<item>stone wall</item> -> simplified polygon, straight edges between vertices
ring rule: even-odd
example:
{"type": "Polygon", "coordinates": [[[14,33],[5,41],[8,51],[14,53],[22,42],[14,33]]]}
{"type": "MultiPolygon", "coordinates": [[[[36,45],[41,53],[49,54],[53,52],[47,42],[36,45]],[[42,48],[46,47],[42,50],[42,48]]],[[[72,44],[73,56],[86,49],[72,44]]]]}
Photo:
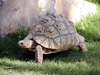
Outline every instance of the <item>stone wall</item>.
{"type": "Polygon", "coordinates": [[[0,8],[0,35],[7,35],[5,34],[16,32],[16,30],[20,28],[22,26],[28,27],[33,24],[34,21],[35,23],[35,18],[37,17],[39,9],[38,11],[37,2],[37,0],[2,0],[3,2],[2,6],[0,8]]]}
{"type": "Polygon", "coordinates": [[[90,14],[94,14],[96,11],[96,5],[85,0],[55,0],[57,1],[56,5],[56,9],[58,14],[62,14],[67,18],[73,22],[74,22],[74,23],[79,21],[83,18],[81,17],[84,17],[90,14]]]}
{"type": "MultiPolygon", "coordinates": [[[[50,2],[52,5],[51,1],[52,3],[52,0],[0,0],[0,36],[3,36],[9,33],[12,33],[18,31],[16,30],[22,27],[22,26],[27,27],[31,27],[31,25],[33,25],[38,19],[38,15],[41,14],[42,14],[48,11],[51,7],[50,6],[50,2]]],[[[85,15],[85,16],[89,13],[95,13],[96,9],[96,6],[83,0],[56,0],[55,9],[56,9],[56,13],[58,14],[62,14],[67,18],[73,22],[79,21],[81,18],[81,17],[85,15]],[[92,7],[92,11],[91,9],[92,7]]]]}

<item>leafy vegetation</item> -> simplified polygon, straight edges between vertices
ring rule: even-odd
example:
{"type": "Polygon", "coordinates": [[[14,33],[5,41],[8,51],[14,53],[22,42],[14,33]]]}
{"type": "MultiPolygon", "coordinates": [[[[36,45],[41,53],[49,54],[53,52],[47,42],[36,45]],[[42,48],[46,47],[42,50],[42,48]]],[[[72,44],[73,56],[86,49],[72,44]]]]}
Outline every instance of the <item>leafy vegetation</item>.
{"type": "MultiPolygon", "coordinates": [[[[24,38],[27,34],[26,30],[21,30],[17,33],[9,36],[3,39],[0,39],[0,75],[100,75],[100,12],[100,5],[97,4],[97,10],[96,14],[92,16],[87,16],[89,17],[85,18],[80,22],[76,24],[76,27],[79,33],[85,37],[87,42],[86,41],[87,45],[89,51],[88,52],[84,54],[80,53],[77,49],[69,52],[64,52],[55,54],[47,55],[44,56],[44,62],[41,66],[41,64],[36,64],[34,61],[34,53],[30,53],[30,52],[25,53],[22,51],[25,51],[17,47],[17,41],[24,38]]],[[[98,1],[99,3],[99,0],[98,1]]]]}
{"type": "Polygon", "coordinates": [[[87,0],[94,3],[100,4],[100,0],[87,0]]]}
{"type": "Polygon", "coordinates": [[[99,14],[100,10],[100,6],[98,4],[97,9],[97,11],[95,15],[90,15],[86,17],[88,18],[83,18],[83,20],[76,24],[76,28],[77,27],[79,33],[85,36],[86,40],[91,41],[89,40],[93,41],[100,40],[100,30],[99,32],[100,28],[100,12],[99,14]]]}

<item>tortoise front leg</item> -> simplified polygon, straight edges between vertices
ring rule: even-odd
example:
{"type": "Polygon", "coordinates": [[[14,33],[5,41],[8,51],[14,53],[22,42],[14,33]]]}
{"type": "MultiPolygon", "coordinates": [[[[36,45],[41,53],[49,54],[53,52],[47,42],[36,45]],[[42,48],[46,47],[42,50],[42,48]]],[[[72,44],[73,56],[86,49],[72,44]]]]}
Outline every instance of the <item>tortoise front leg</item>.
{"type": "Polygon", "coordinates": [[[36,46],[35,58],[36,62],[42,64],[43,60],[43,50],[41,46],[39,45],[36,46]]]}

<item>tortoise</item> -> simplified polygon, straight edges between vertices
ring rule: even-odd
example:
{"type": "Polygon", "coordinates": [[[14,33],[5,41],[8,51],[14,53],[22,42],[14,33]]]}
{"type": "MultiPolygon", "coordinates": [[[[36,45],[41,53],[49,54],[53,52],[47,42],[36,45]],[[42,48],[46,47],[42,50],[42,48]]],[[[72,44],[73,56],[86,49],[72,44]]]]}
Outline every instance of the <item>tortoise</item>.
{"type": "Polygon", "coordinates": [[[37,24],[33,25],[32,29],[31,30],[27,36],[22,40],[21,39],[18,43],[19,46],[23,48],[27,48],[32,51],[35,51],[35,56],[36,60],[38,63],[42,63],[43,61],[43,55],[45,54],[49,54],[63,51],[68,50],[71,48],[78,47],[82,52],[86,52],[87,50],[87,48],[85,44],[85,38],[78,33],[75,27],[72,22],[71,22],[64,17],[65,16],[60,15],[56,15],[48,13],[45,15],[43,15],[39,17],[39,20],[37,24]]]}

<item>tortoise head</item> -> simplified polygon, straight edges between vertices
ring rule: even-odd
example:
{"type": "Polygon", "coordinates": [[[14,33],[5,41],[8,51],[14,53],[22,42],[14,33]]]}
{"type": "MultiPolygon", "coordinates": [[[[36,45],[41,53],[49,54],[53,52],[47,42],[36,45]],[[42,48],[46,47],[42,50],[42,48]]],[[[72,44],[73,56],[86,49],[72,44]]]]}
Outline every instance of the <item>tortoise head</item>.
{"type": "Polygon", "coordinates": [[[18,46],[22,48],[28,48],[28,49],[32,48],[33,42],[33,40],[29,39],[23,39],[25,40],[21,40],[18,42],[18,46]]]}

